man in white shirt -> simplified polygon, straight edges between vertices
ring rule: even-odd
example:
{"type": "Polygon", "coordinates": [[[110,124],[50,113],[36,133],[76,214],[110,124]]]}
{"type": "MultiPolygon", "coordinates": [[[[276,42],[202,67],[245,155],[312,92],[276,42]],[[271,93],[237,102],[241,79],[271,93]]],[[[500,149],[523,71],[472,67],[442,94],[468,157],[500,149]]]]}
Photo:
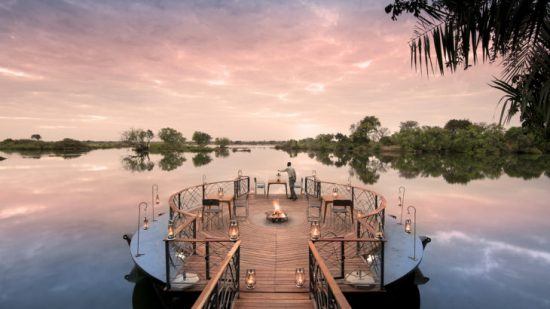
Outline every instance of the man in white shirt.
{"type": "Polygon", "coordinates": [[[295,184],[296,180],[296,173],[293,167],[291,167],[291,162],[288,162],[287,164],[287,168],[283,169],[284,170],[279,170],[279,172],[286,172],[288,175],[289,181],[289,185],[291,193],[290,199],[295,200],[297,200],[297,196],[294,189],[295,184]]]}

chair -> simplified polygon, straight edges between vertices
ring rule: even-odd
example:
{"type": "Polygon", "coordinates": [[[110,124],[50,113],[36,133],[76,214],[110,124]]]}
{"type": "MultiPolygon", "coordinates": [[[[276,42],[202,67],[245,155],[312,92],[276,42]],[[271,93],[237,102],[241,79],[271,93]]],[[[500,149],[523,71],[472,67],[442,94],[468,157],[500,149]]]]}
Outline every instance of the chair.
{"type": "Polygon", "coordinates": [[[332,214],[334,214],[338,216],[342,216],[343,214],[344,218],[343,221],[345,222],[349,214],[350,219],[352,224],[353,222],[353,213],[352,215],[351,211],[353,208],[353,204],[352,200],[344,199],[337,199],[333,201],[332,206],[332,214]],[[348,210],[349,207],[349,212],[348,210]]]}
{"type": "Polygon", "coordinates": [[[202,209],[201,224],[203,229],[210,224],[210,228],[212,226],[212,222],[215,216],[219,226],[220,221],[220,217],[223,217],[223,210],[220,205],[220,201],[216,199],[203,199],[202,205],[202,209]],[[204,223],[206,218],[206,224],[204,223]]]}
{"type": "Polygon", "coordinates": [[[249,214],[249,199],[248,201],[249,196],[247,192],[246,194],[240,196],[235,199],[233,204],[235,208],[234,211],[236,217],[238,208],[245,208],[246,215],[245,218],[247,218],[249,214]]]}
{"type": "Polygon", "coordinates": [[[319,220],[320,220],[321,216],[321,209],[322,203],[321,199],[317,198],[316,196],[307,194],[307,191],[306,194],[306,198],[308,203],[307,214],[308,221],[319,220]],[[317,211],[317,216],[312,216],[312,211],[316,209],[317,211]]]}
{"type": "Polygon", "coordinates": [[[299,188],[300,190],[300,195],[304,194],[303,193],[304,183],[304,179],[303,177],[301,178],[299,184],[297,181],[294,185],[294,188],[299,188]]]}
{"type": "Polygon", "coordinates": [[[257,194],[258,189],[262,189],[264,196],[266,193],[266,183],[264,182],[258,182],[256,177],[254,177],[254,182],[255,194],[257,194]]]}

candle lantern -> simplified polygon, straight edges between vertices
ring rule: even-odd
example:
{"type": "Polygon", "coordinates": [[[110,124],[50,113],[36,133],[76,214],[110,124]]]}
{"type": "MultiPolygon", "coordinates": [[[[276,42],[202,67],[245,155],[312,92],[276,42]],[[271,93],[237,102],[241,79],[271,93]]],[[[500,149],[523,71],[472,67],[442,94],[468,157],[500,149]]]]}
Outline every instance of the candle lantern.
{"type": "Polygon", "coordinates": [[[174,231],[174,225],[172,220],[170,220],[168,224],[168,228],[167,237],[169,239],[173,239],[175,238],[174,231]]]}
{"type": "Polygon", "coordinates": [[[218,188],[218,193],[219,197],[222,197],[224,195],[223,188],[219,187],[221,188],[218,188]]]}
{"type": "Polygon", "coordinates": [[[337,197],[338,195],[338,190],[335,186],[335,188],[333,188],[333,192],[332,193],[333,197],[337,197]]]}
{"type": "Polygon", "coordinates": [[[321,229],[320,225],[318,221],[312,221],[310,228],[310,239],[313,241],[319,240],[321,237],[321,229]]]}
{"type": "Polygon", "coordinates": [[[143,228],[144,230],[148,230],[149,225],[149,221],[147,217],[145,217],[143,223],[143,228]]]}
{"type": "Polygon", "coordinates": [[[236,220],[231,220],[228,232],[229,236],[229,238],[231,241],[235,241],[239,239],[239,232],[238,221],[236,220]]]}
{"type": "Polygon", "coordinates": [[[238,177],[240,178],[242,175],[242,170],[238,170],[238,177]]]}
{"type": "Polygon", "coordinates": [[[305,275],[304,268],[296,268],[295,275],[295,279],[296,287],[298,287],[300,288],[304,286],[305,282],[305,275]]]}
{"type": "Polygon", "coordinates": [[[405,232],[409,234],[411,233],[412,229],[411,220],[409,219],[408,218],[405,222],[405,232]]]}
{"type": "Polygon", "coordinates": [[[256,284],[256,274],[255,269],[247,269],[246,274],[245,282],[247,290],[248,289],[254,289],[256,284]]]}

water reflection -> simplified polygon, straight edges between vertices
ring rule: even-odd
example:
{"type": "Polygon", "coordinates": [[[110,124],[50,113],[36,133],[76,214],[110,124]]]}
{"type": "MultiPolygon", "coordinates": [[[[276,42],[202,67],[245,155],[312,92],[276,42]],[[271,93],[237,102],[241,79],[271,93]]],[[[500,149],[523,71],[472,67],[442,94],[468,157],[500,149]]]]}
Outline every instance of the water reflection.
{"type": "Polygon", "coordinates": [[[159,162],[158,164],[160,168],[164,171],[171,171],[176,169],[182,165],[186,160],[186,159],[183,153],[179,152],[164,152],[160,154],[162,154],[162,158],[159,162]]]}
{"type": "Polygon", "coordinates": [[[197,167],[203,166],[209,164],[212,160],[212,158],[206,153],[198,153],[192,158],[193,164],[196,168],[197,167]]]}
{"type": "Polygon", "coordinates": [[[122,159],[122,164],[125,169],[133,172],[137,172],[150,171],[154,169],[155,163],[151,161],[148,153],[141,153],[133,155],[128,155],[122,159]]]}
{"type": "MultiPolygon", "coordinates": [[[[355,175],[365,184],[376,184],[380,177],[380,173],[384,173],[390,168],[398,171],[400,176],[407,179],[413,179],[419,177],[442,177],[448,184],[466,184],[473,180],[488,179],[497,179],[504,174],[513,177],[521,178],[526,180],[538,178],[544,175],[550,178],[550,156],[546,155],[530,156],[531,155],[485,156],[459,155],[387,155],[359,154],[347,152],[335,153],[319,151],[307,152],[308,157],[314,159],[324,165],[339,167],[350,166],[350,175],[355,175]]],[[[296,157],[299,153],[295,151],[288,151],[289,156],[296,157]]]]}
{"type": "Polygon", "coordinates": [[[39,159],[45,157],[60,157],[64,159],[70,159],[77,158],[89,152],[90,151],[74,152],[52,151],[30,151],[20,150],[16,151],[8,150],[2,150],[7,154],[17,154],[24,158],[35,159],[39,159]]]}

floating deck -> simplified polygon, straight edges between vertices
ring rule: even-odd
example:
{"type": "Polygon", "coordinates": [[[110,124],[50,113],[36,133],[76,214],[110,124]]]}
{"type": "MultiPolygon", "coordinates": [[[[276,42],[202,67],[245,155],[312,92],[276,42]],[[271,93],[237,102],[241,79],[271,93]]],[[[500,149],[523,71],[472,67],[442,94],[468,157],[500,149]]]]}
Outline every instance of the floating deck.
{"type": "MultiPolygon", "coordinates": [[[[246,293],[244,302],[254,303],[261,293],[269,298],[272,293],[282,293],[289,302],[293,299],[303,300],[302,296],[289,293],[307,293],[308,282],[301,288],[296,287],[294,281],[294,268],[303,267],[308,273],[308,253],[309,225],[307,217],[307,200],[302,196],[296,201],[288,200],[283,194],[268,197],[251,194],[249,200],[249,215],[245,218],[245,208],[238,208],[237,213],[239,220],[241,247],[240,257],[241,287],[246,293]],[[281,207],[289,216],[288,222],[280,223],[271,223],[266,220],[265,212],[273,210],[272,202],[274,199],[278,199],[281,207]],[[244,282],[245,272],[249,268],[256,268],[257,284],[253,291],[246,291],[244,282]]],[[[391,284],[413,271],[421,261],[423,254],[423,247],[419,237],[414,242],[416,249],[416,259],[412,260],[413,252],[413,235],[405,233],[403,226],[390,216],[386,216],[385,223],[384,286],[391,284]]],[[[167,232],[168,214],[157,218],[156,222],[151,222],[149,229],[140,231],[140,256],[136,256],[137,252],[137,231],[133,236],[130,246],[132,257],[139,268],[162,283],[166,283],[165,245],[163,240],[167,232]]],[[[200,281],[188,290],[201,291],[207,282],[204,267],[204,258],[197,257],[186,262],[185,271],[199,274],[200,281]]],[[[216,237],[227,238],[228,211],[224,206],[223,223],[206,230],[199,228],[198,237],[216,237]]],[[[353,236],[353,224],[336,222],[339,218],[328,218],[328,222],[333,221],[337,223],[325,226],[325,230],[331,229],[336,234],[353,236]]],[[[343,283],[343,278],[337,282],[344,293],[366,291],[343,283]]],[[[215,266],[210,271],[214,274],[217,270],[215,266]]]]}

